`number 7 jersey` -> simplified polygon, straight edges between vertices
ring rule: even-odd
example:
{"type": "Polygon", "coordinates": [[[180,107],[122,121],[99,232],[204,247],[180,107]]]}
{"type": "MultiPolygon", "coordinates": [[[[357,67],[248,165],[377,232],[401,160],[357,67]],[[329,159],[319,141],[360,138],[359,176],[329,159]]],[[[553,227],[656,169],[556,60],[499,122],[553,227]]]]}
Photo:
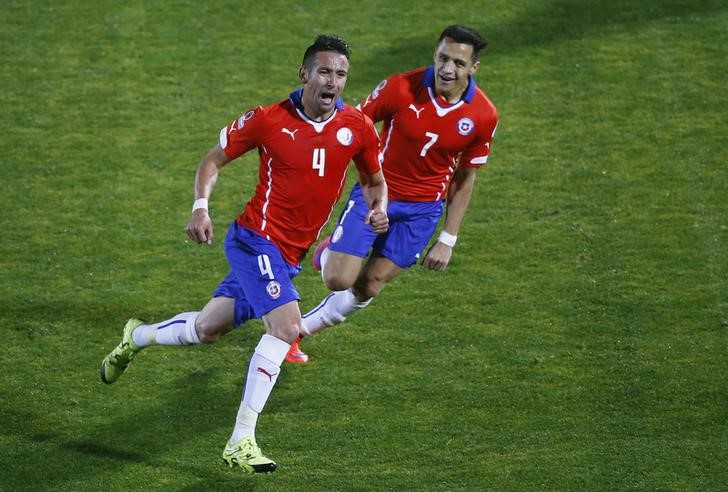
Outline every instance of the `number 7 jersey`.
{"type": "Polygon", "coordinates": [[[498,120],[496,108],[487,97],[477,86],[471,75],[467,90],[459,102],[450,105],[435,93],[434,67],[433,66],[391,76],[382,82],[356,107],[375,122],[383,121],[380,148],[380,160],[387,183],[390,200],[422,202],[440,200],[446,197],[447,188],[457,166],[480,167],[486,163],[498,120]]]}
{"type": "Polygon", "coordinates": [[[220,130],[220,146],[232,160],[257,147],[260,162],[258,181],[254,194],[237,218],[239,224],[260,234],[277,245],[286,261],[294,266],[299,264],[327,221],[344,187],[349,162],[353,160],[358,170],[365,174],[375,174],[381,169],[378,160],[378,136],[371,120],[355,109],[339,100],[333,115],[323,122],[312,121],[303,113],[300,102],[302,91],[292,92],[289,99],[266,107],[256,107],[220,130]]]}

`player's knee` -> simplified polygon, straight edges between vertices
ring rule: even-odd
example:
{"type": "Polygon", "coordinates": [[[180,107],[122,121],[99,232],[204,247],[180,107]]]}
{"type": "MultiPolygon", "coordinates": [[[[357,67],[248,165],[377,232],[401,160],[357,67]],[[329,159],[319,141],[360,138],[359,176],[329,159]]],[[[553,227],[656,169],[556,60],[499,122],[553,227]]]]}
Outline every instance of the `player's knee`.
{"type": "Polygon", "coordinates": [[[292,322],[288,323],[281,323],[274,326],[268,326],[268,334],[273,336],[288,343],[293,343],[298,337],[301,332],[302,334],[302,326],[300,322],[292,322]]]}
{"type": "Polygon", "coordinates": [[[195,327],[198,337],[201,343],[215,343],[228,331],[214,323],[211,323],[205,320],[200,320],[198,317],[195,327]]]}
{"type": "Polygon", "coordinates": [[[334,271],[335,272],[328,272],[324,268],[323,278],[325,286],[332,291],[336,291],[345,290],[353,286],[356,276],[356,275],[334,271]]]}

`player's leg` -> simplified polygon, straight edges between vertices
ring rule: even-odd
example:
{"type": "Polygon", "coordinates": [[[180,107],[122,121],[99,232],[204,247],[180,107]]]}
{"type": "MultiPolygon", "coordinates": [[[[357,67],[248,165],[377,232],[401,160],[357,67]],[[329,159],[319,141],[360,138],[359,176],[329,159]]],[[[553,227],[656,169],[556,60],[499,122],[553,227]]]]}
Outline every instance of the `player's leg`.
{"type": "Polygon", "coordinates": [[[242,290],[245,302],[255,317],[261,317],[266,327],[266,334],[262,336],[249,362],[245,387],[238,411],[234,428],[223,452],[223,459],[231,466],[239,466],[248,472],[272,472],[277,466],[275,462],[264,455],[256,443],[255,430],[258,416],[262,410],[275,384],[282,363],[291,343],[299,335],[300,325],[299,296],[292,280],[300,269],[285,262],[277,247],[261,236],[247,229],[234,225],[234,241],[226,241],[226,253],[236,279],[242,290]],[[244,244],[244,249],[238,246],[244,244]]]}
{"type": "MultiPolygon", "coordinates": [[[[301,321],[301,317],[297,301],[292,301],[274,309],[262,317],[267,332],[261,338],[250,361],[243,398],[243,402],[257,413],[261,412],[270,394],[280,372],[280,366],[292,342],[298,337],[301,321]]],[[[233,437],[237,437],[234,432],[233,437]]]]}
{"type": "Polygon", "coordinates": [[[223,336],[244,322],[243,320],[236,321],[235,310],[235,299],[225,296],[213,297],[202,310],[197,317],[195,326],[197,335],[199,339],[202,343],[212,343],[216,342],[223,336]]]}
{"type": "Polygon", "coordinates": [[[339,315],[338,302],[332,302],[332,299],[338,299],[350,300],[349,290],[354,284],[361,269],[361,266],[377,236],[365,222],[368,207],[365,201],[358,182],[352,189],[349,199],[333,232],[324,251],[316,250],[320,256],[321,273],[325,284],[332,292],[313,309],[303,316],[303,324],[302,335],[311,334],[325,327],[340,323],[346,318],[339,315]]]}
{"type": "MultiPolygon", "coordinates": [[[[340,290],[345,290],[353,285],[360,270],[363,261],[363,257],[350,254],[339,251],[333,251],[328,248],[330,241],[329,237],[317,247],[316,256],[315,264],[319,265],[324,282],[327,287],[333,291],[340,290]]],[[[299,344],[303,338],[302,334],[292,343],[291,348],[286,356],[285,360],[290,363],[300,364],[308,362],[309,356],[301,350],[299,344]]],[[[310,323],[317,323],[313,326],[318,326],[318,322],[312,319],[310,323]]],[[[336,324],[333,322],[327,322],[326,326],[336,324]]]]}
{"type": "Polygon", "coordinates": [[[331,292],[317,307],[307,313],[303,319],[302,332],[306,335],[311,335],[325,328],[339,324],[344,321],[355,312],[368,306],[371,301],[383,288],[385,284],[396,277],[403,269],[387,258],[375,255],[368,260],[364,267],[359,273],[356,280],[351,288],[344,290],[331,292]]]}
{"type": "MultiPolygon", "coordinates": [[[[398,276],[401,271],[415,264],[432,235],[443,210],[443,202],[430,202],[418,203],[391,201],[388,207],[390,227],[387,233],[376,236],[372,245],[373,253],[357,276],[352,288],[331,293],[315,308],[303,316],[303,335],[309,335],[327,327],[339,324],[355,312],[369,305],[372,299],[380,293],[386,283],[398,276]]],[[[350,240],[346,228],[341,237],[350,240]]],[[[333,235],[330,249],[337,247],[333,235]]],[[[333,252],[328,256],[331,262],[333,252]]],[[[356,230],[350,226],[349,230],[356,230]]]]}
{"type": "Polygon", "coordinates": [[[329,290],[336,291],[345,290],[352,287],[361,269],[366,253],[362,257],[357,254],[352,254],[327,248],[327,258],[322,264],[321,274],[325,285],[329,290]]]}
{"type": "Polygon", "coordinates": [[[377,236],[365,222],[365,218],[369,210],[358,182],[352,189],[350,195],[332,234],[326,238],[315,248],[312,263],[316,269],[321,271],[322,278],[326,287],[333,291],[349,289],[353,284],[361,268],[363,259],[367,256],[372,245],[377,236]]]}
{"type": "MultiPolygon", "coordinates": [[[[331,237],[327,237],[314,251],[314,267],[321,271],[325,286],[333,291],[349,289],[353,284],[360,270],[366,252],[359,256],[330,249],[331,237]]],[[[299,348],[304,335],[300,335],[293,343],[285,359],[289,363],[301,364],[308,362],[309,356],[299,348]]],[[[312,319],[310,323],[317,323],[312,326],[318,326],[318,322],[312,319]]],[[[334,323],[330,322],[327,326],[334,323]]]]}
{"type": "Polygon", "coordinates": [[[239,407],[234,428],[223,454],[223,458],[230,466],[237,465],[250,473],[266,473],[274,471],[278,464],[264,455],[256,443],[255,432],[257,420],[267,401],[277,380],[285,356],[290,348],[290,343],[297,337],[300,326],[300,313],[297,300],[281,305],[262,317],[267,331],[261,338],[250,360],[243,397],[239,407]]]}
{"type": "Polygon", "coordinates": [[[205,343],[213,343],[217,341],[225,334],[234,329],[234,305],[235,301],[232,297],[220,296],[212,298],[200,312],[181,313],[170,319],[159,323],[151,324],[142,324],[135,329],[132,335],[133,341],[140,349],[153,345],[187,345],[205,343]]]}
{"type": "Polygon", "coordinates": [[[386,284],[398,276],[404,269],[396,264],[388,258],[376,253],[371,256],[358,276],[354,284],[350,290],[356,303],[368,305],[369,302],[380,293],[386,284]]]}
{"type": "Polygon", "coordinates": [[[103,360],[100,369],[101,378],[104,383],[109,384],[113,383],[124,373],[131,362],[141,350],[152,345],[190,345],[215,341],[233,328],[234,312],[234,299],[226,297],[217,297],[210,300],[201,312],[189,312],[181,313],[167,320],[152,324],[146,324],[136,319],[130,319],[125,326],[121,342],[103,360]]]}

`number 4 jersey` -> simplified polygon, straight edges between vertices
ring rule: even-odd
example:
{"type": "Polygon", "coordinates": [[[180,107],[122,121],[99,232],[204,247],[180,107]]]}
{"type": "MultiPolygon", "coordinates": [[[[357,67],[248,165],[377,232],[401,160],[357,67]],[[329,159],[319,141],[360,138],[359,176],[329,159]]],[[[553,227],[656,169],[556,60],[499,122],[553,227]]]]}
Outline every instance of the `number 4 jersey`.
{"type": "Polygon", "coordinates": [[[378,138],[373,123],[359,111],[339,100],[333,115],[323,122],[312,121],[303,112],[301,104],[302,88],[290,94],[290,99],[265,107],[258,107],[247,112],[220,131],[220,145],[229,158],[234,159],[257,147],[260,161],[258,182],[254,194],[237,219],[238,224],[257,232],[277,245],[286,261],[293,265],[299,264],[327,221],[344,187],[348,163],[353,160],[359,171],[366,174],[376,174],[380,169],[377,156],[378,138]]]}
{"type": "Polygon", "coordinates": [[[433,66],[391,76],[381,82],[367,98],[357,107],[375,122],[383,121],[380,150],[380,159],[387,184],[390,200],[422,202],[427,201],[437,201],[446,197],[446,190],[457,165],[479,167],[486,163],[498,120],[496,109],[487,97],[476,85],[472,75],[467,89],[461,100],[454,104],[449,104],[435,93],[434,67],[433,66]]]}

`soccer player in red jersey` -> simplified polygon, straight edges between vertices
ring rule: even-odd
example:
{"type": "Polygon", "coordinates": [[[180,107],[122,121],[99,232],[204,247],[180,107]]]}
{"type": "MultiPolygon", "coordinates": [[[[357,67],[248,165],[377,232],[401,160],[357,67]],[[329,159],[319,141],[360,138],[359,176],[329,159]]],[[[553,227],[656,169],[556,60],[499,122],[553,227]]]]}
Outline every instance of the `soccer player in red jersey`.
{"type": "Polygon", "coordinates": [[[208,201],[221,169],[231,161],[256,148],[260,159],[258,184],[252,197],[228,229],[224,247],[231,270],[201,311],[182,313],[159,323],[147,324],[133,318],[126,325],[121,343],[101,362],[101,377],[104,383],[114,383],[141,350],[151,345],[186,345],[217,341],[221,336],[250,319],[261,317],[266,329],[250,360],[245,387],[232,434],[223,452],[223,458],[231,467],[236,465],[251,473],[274,471],[277,463],[263,455],[255,440],[256,421],[274,386],[284,358],[301,331],[300,298],[293,281],[310,246],[318,237],[344,187],[348,163],[353,160],[357,168],[368,211],[362,219],[373,233],[383,233],[388,229],[386,186],[378,160],[378,137],[371,119],[339,99],[349,74],[349,47],[338,36],[322,35],[306,50],[299,74],[303,87],[290,94],[290,98],[273,105],[251,109],[220,131],[219,141],[200,162],[195,179],[195,200],[186,233],[194,242],[211,244],[213,237],[213,225],[208,214],[208,201]]]}
{"type": "MultiPolygon", "coordinates": [[[[473,28],[461,25],[451,25],[442,32],[435,50],[434,65],[389,77],[379,84],[358,108],[375,122],[383,122],[380,146],[380,158],[389,192],[388,214],[390,225],[387,233],[379,234],[358,225],[367,211],[360,186],[356,185],[333,233],[318,246],[314,254],[314,267],[320,267],[325,284],[333,291],[315,308],[304,315],[302,335],[310,335],[326,327],[340,323],[357,310],[366,306],[387,283],[416,262],[432,236],[446,204],[446,217],[438,239],[429,249],[423,261],[425,267],[442,272],[448,265],[463,217],[468,207],[477,170],[486,163],[498,120],[495,107],[476,84],[473,75],[479,67],[478,52],[488,44],[473,28]]],[[[308,359],[295,343],[286,359],[290,362],[302,362],[308,359]]]]}

